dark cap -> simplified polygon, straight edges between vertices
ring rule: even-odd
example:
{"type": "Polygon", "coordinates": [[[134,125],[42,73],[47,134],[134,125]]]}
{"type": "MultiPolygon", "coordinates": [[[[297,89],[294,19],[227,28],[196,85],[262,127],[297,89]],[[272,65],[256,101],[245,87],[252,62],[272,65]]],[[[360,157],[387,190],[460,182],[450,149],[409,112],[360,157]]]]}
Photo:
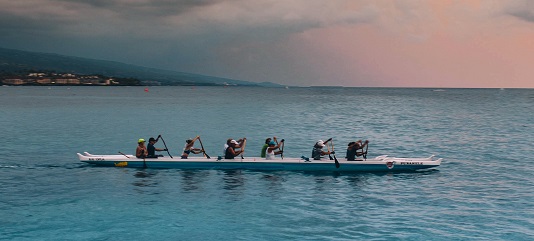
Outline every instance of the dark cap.
{"type": "Polygon", "coordinates": [[[149,142],[153,141],[157,141],[152,137],[150,139],[149,137],[149,142]]]}

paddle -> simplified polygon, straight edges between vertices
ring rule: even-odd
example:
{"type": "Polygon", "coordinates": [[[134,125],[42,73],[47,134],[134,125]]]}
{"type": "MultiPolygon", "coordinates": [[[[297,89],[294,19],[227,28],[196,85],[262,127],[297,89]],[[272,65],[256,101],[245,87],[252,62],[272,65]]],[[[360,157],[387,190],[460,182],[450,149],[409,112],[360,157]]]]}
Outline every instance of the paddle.
{"type": "Polygon", "coordinates": [[[334,152],[333,157],[334,155],[335,164],[336,168],[339,168],[340,166],[340,164],[337,159],[335,155],[333,140],[331,142],[332,148],[332,152],[334,152]]]}
{"type": "MultiPolygon", "coordinates": [[[[280,148],[281,154],[280,152],[281,158],[282,160],[283,158],[283,149],[285,141],[283,138],[281,141],[282,145],[282,148],[280,148]]],[[[279,146],[279,142],[275,139],[277,146],[279,146]]]]}
{"type": "Polygon", "coordinates": [[[210,159],[210,157],[205,151],[201,140],[200,137],[198,139],[201,145],[202,151],[203,152],[205,157],[209,159],[210,159]]]}
{"type": "Polygon", "coordinates": [[[246,138],[243,138],[243,144],[241,148],[242,152],[241,150],[241,158],[244,159],[243,155],[245,150],[246,142],[246,138]]]}
{"type": "MultiPolygon", "coordinates": [[[[329,153],[328,156],[329,154],[329,159],[332,160],[334,160],[331,155],[330,153],[330,149],[328,144],[326,144],[327,148],[327,149],[329,153]]],[[[326,141],[329,141],[331,140],[331,138],[328,140],[326,141]]]]}
{"type": "Polygon", "coordinates": [[[145,156],[143,156],[143,168],[147,168],[145,156]]]}
{"type": "Polygon", "coordinates": [[[363,156],[365,160],[367,159],[366,155],[367,157],[367,153],[369,144],[367,141],[366,145],[366,149],[363,155],[363,156]]]}
{"type": "Polygon", "coordinates": [[[169,151],[168,150],[168,149],[164,140],[160,134],[159,138],[160,137],[163,142],[163,143],[168,154],[171,158],[173,158],[169,151]]]}
{"type": "Polygon", "coordinates": [[[283,159],[284,155],[283,157],[284,154],[283,153],[285,144],[285,140],[283,139],[282,138],[282,142],[281,155],[281,159],[283,159]]]}
{"type": "Polygon", "coordinates": [[[128,158],[131,158],[129,157],[125,154],[119,151],[118,153],[122,154],[123,155],[128,158]]]}

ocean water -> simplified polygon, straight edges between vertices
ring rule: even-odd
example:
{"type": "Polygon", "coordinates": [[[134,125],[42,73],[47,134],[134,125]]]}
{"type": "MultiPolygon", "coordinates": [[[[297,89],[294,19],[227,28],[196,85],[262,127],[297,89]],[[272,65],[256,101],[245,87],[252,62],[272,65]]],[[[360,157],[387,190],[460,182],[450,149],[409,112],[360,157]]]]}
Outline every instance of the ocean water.
{"type": "Polygon", "coordinates": [[[363,88],[300,88],[280,89],[237,87],[150,87],[148,93],[141,87],[2,87],[0,92],[0,239],[5,240],[398,240],[534,240],[534,176],[532,171],[534,130],[534,89],[447,89],[440,91],[429,89],[363,88]],[[327,173],[200,170],[110,168],[95,167],[78,161],[75,153],[86,151],[96,154],[134,153],[137,138],[162,135],[172,155],[179,156],[187,138],[200,135],[209,156],[220,155],[226,139],[248,137],[245,155],[258,156],[265,138],[275,136],[286,139],[285,156],[296,157],[310,154],[312,145],[318,140],[332,137],[337,151],[343,153],[347,143],[359,139],[370,139],[369,156],[426,157],[432,155],[443,158],[442,166],[434,169],[407,173],[327,173]]]}

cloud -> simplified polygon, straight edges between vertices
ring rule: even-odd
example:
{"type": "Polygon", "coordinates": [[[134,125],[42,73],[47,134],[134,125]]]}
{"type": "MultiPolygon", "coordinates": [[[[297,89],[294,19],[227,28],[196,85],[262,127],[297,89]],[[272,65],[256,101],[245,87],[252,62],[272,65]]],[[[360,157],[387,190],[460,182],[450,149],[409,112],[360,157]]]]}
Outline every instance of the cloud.
{"type": "Polygon", "coordinates": [[[0,12],[13,18],[3,18],[0,28],[12,26],[10,19],[25,19],[25,25],[28,29],[33,26],[37,29],[44,27],[47,23],[57,29],[72,30],[72,26],[93,32],[98,35],[100,30],[107,34],[106,29],[113,29],[120,32],[130,31],[135,27],[143,31],[132,32],[141,35],[149,35],[154,32],[149,30],[154,29],[162,30],[167,33],[196,34],[212,31],[223,32],[236,32],[260,29],[270,30],[277,29],[282,32],[304,31],[311,28],[323,27],[338,24],[348,24],[369,21],[375,17],[376,11],[370,8],[365,9],[368,4],[355,4],[350,1],[329,1],[309,0],[305,1],[293,0],[284,1],[264,0],[258,1],[236,0],[184,0],[178,1],[168,0],[39,0],[17,1],[0,0],[0,12]],[[110,26],[107,28],[93,29],[87,26],[110,26]]]}
{"type": "MultiPolygon", "coordinates": [[[[347,85],[378,84],[386,87],[391,79],[401,80],[414,79],[420,84],[421,66],[426,66],[427,76],[443,76],[444,60],[455,62],[456,50],[463,49],[472,55],[485,56],[505,56],[508,62],[514,62],[518,55],[503,46],[526,47],[521,39],[530,39],[534,17],[534,2],[527,0],[494,1],[468,0],[459,1],[451,0],[428,1],[424,0],[389,1],[361,0],[284,0],[67,0],[0,0],[0,46],[21,49],[118,61],[145,66],[255,81],[274,81],[316,85],[329,81],[347,85]]],[[[484,69],[469,65],[469,69],[484,69]]]]}
{"type": "Polygon", "coordinates": [[[534,22],[534,1],[526,0],[517,0],[519,1],[514,1],[507,6],[504,10],[505,13],[518,18],[522,20],[530,22],[534,22]]]}
{"type": "MultiPolygon", "coordinates": [[[[116,49],[113,53],[135,49],[146,51],[150,49],[158,53],[171,52],[186,58],[198,60],[195,56],[186,57],[179,53],[201,55],[203,59],[212,58],[214,53],[204,53],[200,51],[217,51],[221,48],[235,48],[239,46],[247,46],[257,41],[265,43],[273,42],[311,29],[324,28],[331,26],[371,22],[377,17],[378,11],[372,3],[356,3],[352,1],[292,0],[283,1],[267,0],[252,1],[244,0],[106,0],[28,0],[22,1],[0,0],[0,32],[5,33],[0,38],[0,44],[9,44],[16,48],[29,49],[20,45],[31,46],[29,50],[41,48],[45,51],[55,49],[61,45],[56,42],[71,41],[68,47],[81,49],[96,47],[101,44],[103,50],[114,44],[116,49]],[[32,39],[40,39],[39,43],[31,43],[32,39]]],[[[97,55],[101,50],[95,50],[89,57],[102,57],[104,53],[97,55]]]]}

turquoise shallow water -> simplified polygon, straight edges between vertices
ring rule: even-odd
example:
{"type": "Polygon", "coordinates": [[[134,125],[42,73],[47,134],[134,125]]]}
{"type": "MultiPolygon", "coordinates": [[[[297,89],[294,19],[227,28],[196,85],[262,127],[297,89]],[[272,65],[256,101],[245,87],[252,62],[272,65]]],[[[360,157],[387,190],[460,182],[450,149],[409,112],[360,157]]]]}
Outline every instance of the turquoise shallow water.
{"type": "Polygon", "coordinates": [[[534,179],[531,168],[534,136],[534,90],[450,89],[435,91],[430,89],[318,88],[277,89],[234,87],[151,87],[148,93],[137,87],[0,87],[0,121],[1,129],[0,147],[0,239],[15,240],[281,240],[381,240],[398,239],[421,240],[467,240],[471,239],[526,240],[534,238],[534,179]],[[438,169],[411,173],[356,173],[352,174],[202,170],[198,171],[108,168],[100,168],[80,163],[74,153],[86,151],[98,154],[133,153],[138,138],[148,138],[162,134],[172,154],[178,157],[186,138],[201,135],[208,155],[219,156],[226,138],[247,137],[247,155],[258,156],[264,138],[275,135],[286,140],[285,156],[297,157],[309,154],[314,141],[334,137],[335,150],[342,150],[350,140],[370,139],[370,156],[426,157],[433,154],[445,159],[438,169]]]}

